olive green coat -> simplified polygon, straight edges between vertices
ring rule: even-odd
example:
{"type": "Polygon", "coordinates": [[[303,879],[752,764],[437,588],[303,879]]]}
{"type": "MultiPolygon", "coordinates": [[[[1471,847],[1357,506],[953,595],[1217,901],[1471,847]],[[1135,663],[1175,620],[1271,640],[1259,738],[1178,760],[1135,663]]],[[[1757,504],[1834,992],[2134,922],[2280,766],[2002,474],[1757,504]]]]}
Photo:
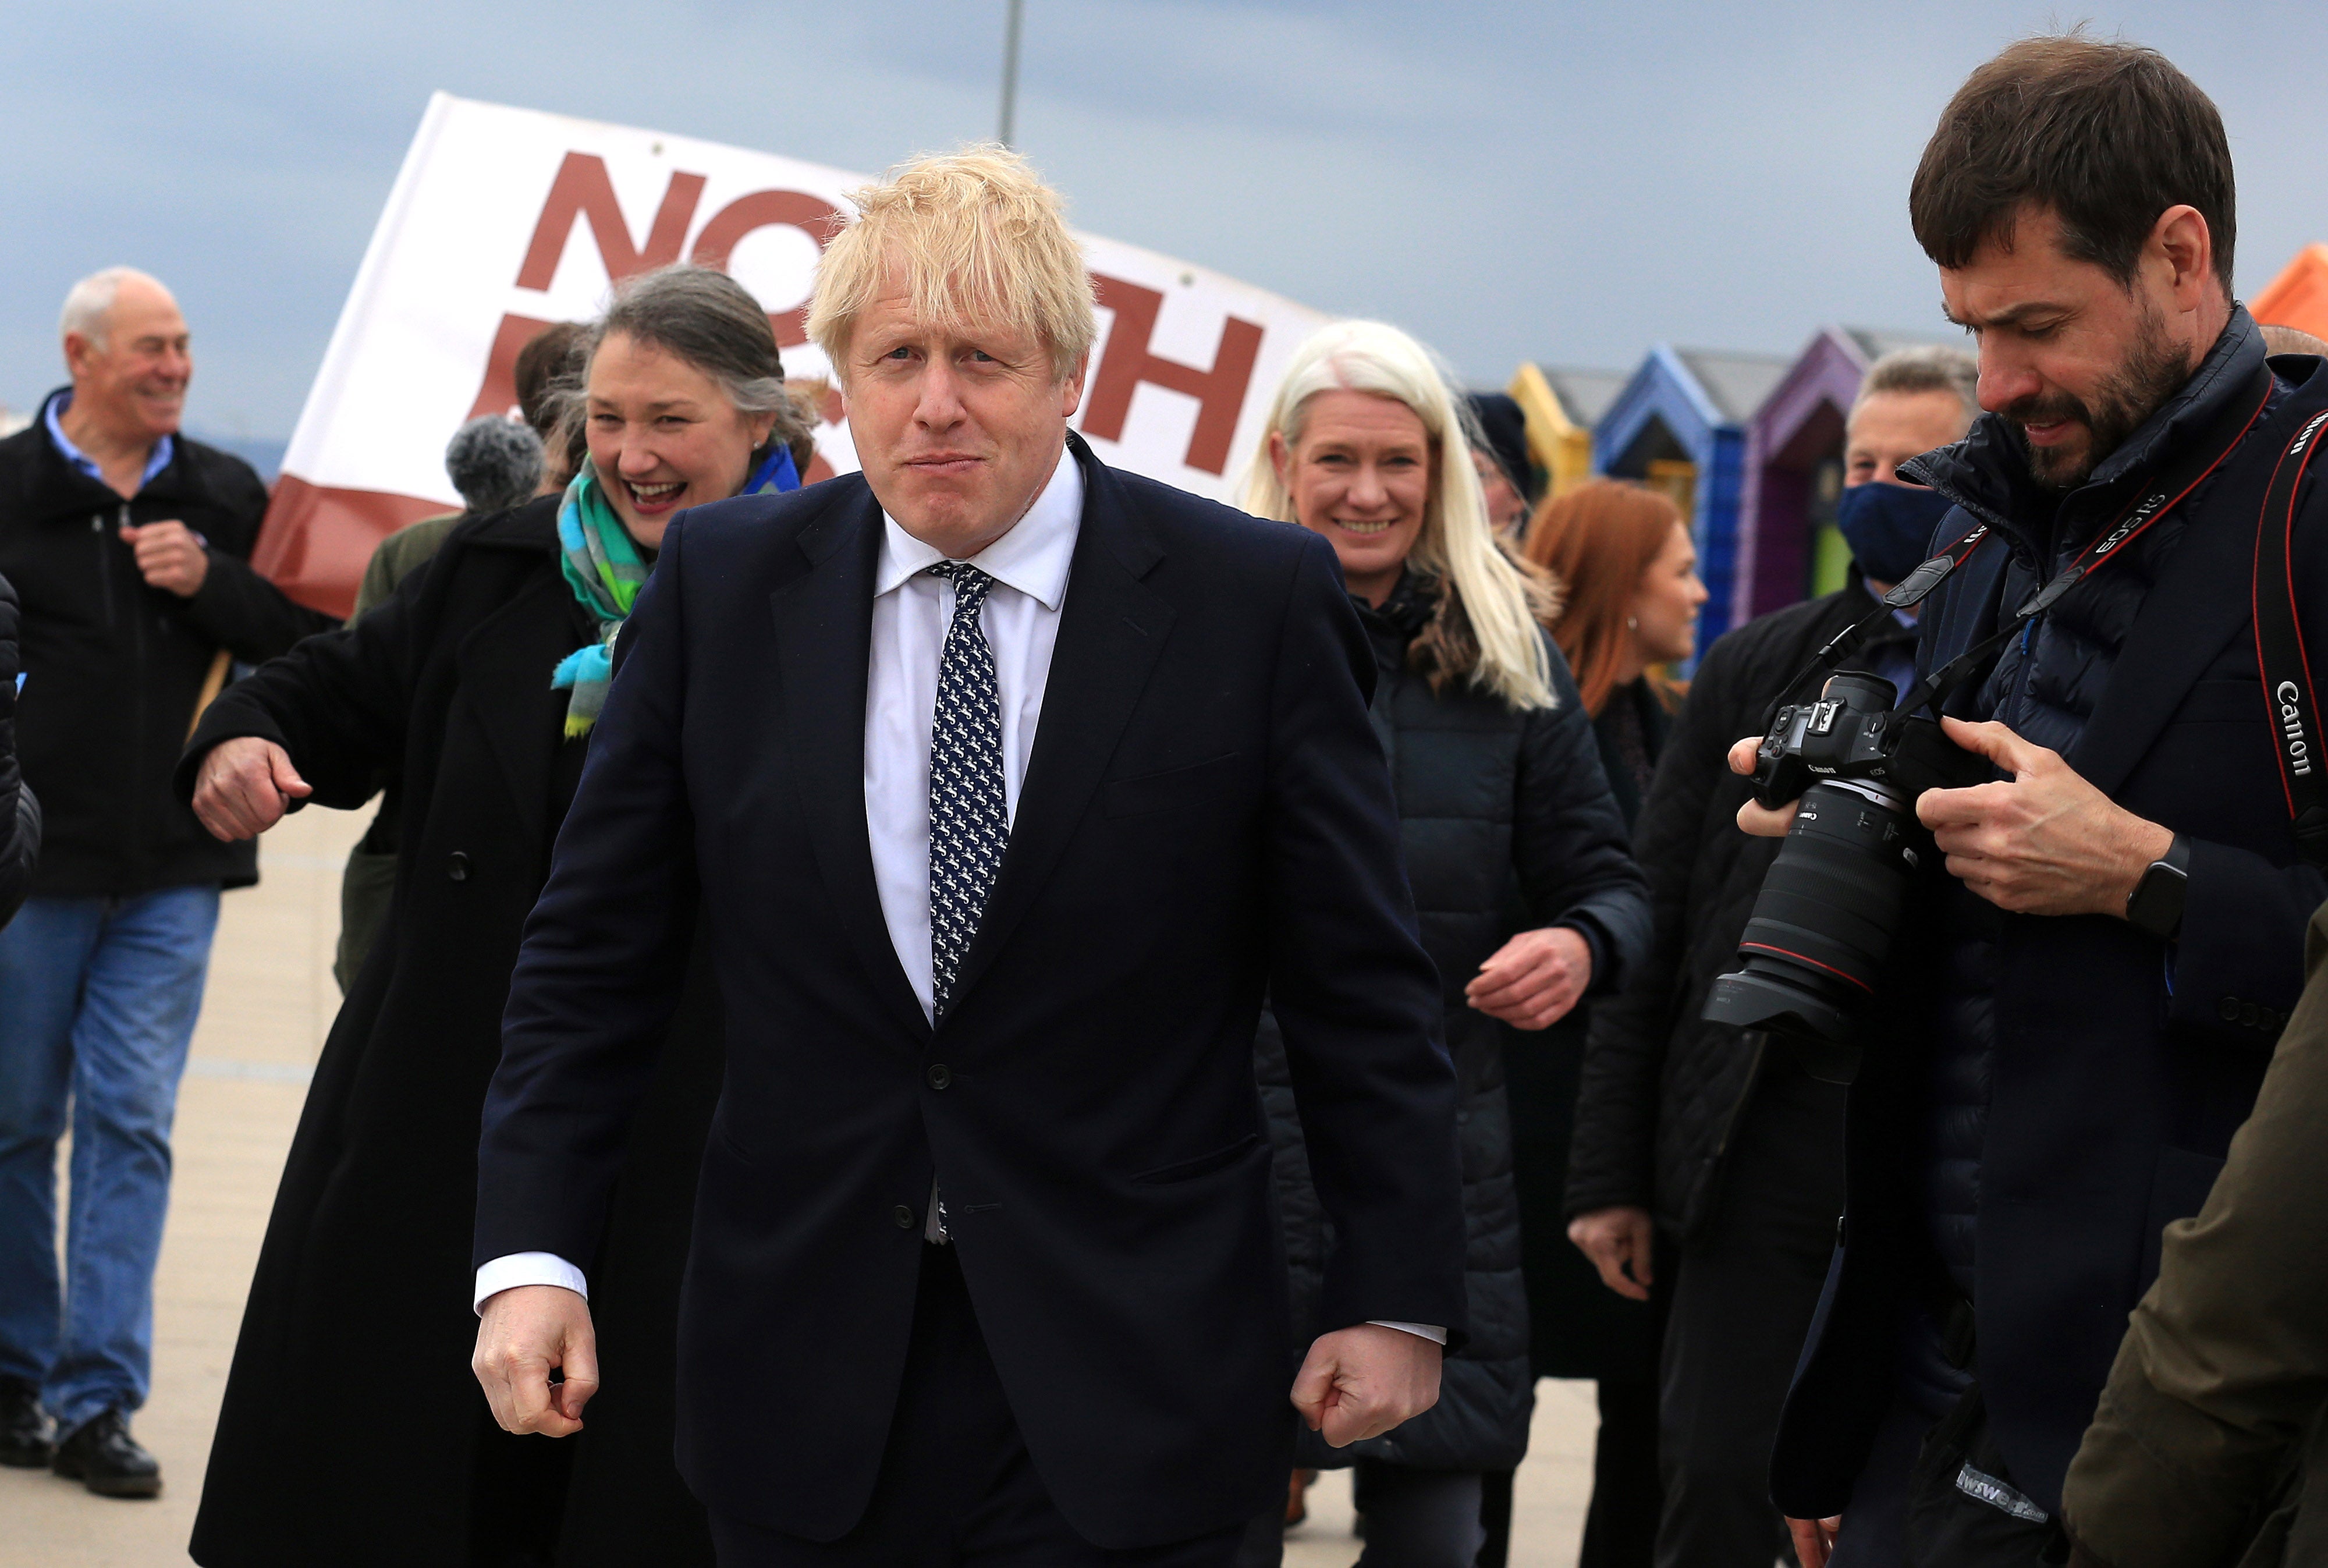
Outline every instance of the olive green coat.
{"type": "Polygon", "coordinates": [[[2200,1215],[2165,1228],[2161,1274],[2135,1311],[2096,1416],[2070,1471],[2063,1498],[2066,1521],[2087,1555],[2117,1568],[2259,1568],[2328,1563],[2328,906],[2309,925],[2306,987],[2278,1043],[2251,1117],[2232,1140],[2227,1162],[2200,1215]]]}

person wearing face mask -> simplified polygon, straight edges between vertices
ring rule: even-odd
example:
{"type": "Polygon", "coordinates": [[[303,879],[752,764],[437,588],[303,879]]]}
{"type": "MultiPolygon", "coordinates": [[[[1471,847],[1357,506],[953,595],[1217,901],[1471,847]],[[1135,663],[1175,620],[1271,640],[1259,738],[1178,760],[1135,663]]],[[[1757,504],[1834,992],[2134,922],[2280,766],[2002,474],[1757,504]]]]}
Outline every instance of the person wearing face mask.
{"type": "MultiPolygon", "coordinates": [[[[1407,868],[1442,990],[1444,1038],[1464,1092],[1463,1151],[1471,1340],[1446,1362],[1439,1405],[1394,1432],[1338,1451],[1305,1437],[1298,1463],[1306,1469],[1356,1464],[1356,1500],[1367,1526],[1364,1563],[1404,1568],[1471,1568],[1483,1544],[1483,1476],[1509,1472],[1525,1451],[1534,1382],[1504,1081],[1504,1028],[1525,1031],[1532,1044],[1583,1000],[1619,983],[1647,933],[1640,878],[1626,852],[1624,822],[1603,773],[1589,709],[1543,622],[1556,610],[1552,579],[1507,551],[1488,516],[1460,419],[1433,357],[1410,336],[1382,324],[1349,322],[1325,328],[1296,351],[1266,422],[1244,502],[1254,514],[1294,521],[1331,541],[1375,661],[1372,722],[1391,763],[1407,868]]],[[[1327,1244],[1275,1017],[1265,1013],[1257,1040],[1257,1074],[1271,1113],[1297,1320],[1315,1312],[1327,1244]]],[[[1281,1545],[1273,1519],[1257,1526],[1244,1563],[1275,1563],[1281,1545]]]]}
{"type": "MultiPolygon", "coordinates": [[[[1843,1089],[1812,1077],[1780,1039],[1701,1020],[1698,1012],[1715,977],[1727,971],[1778,843],[1739,834],[1733,819],[1750,787],[1724,761],[1732,739],[1760,726],[1774,696],[1831,637],[1877,610],[1876,596],[1925,559],[1945,501],[1901,479],[1898,465],[1962,437],[1976,412],[1975,360],[1952,347],[1897,350],[1870,366],[1846,421],[1842,526],[1855,557],[1850,582],[1836,593],[1760,617],[1720,638],[1702,658],[1635,822],[1634,849],[1650,885],[1657,929],[1649,957],[1623,992],[1595,1008],[1585,1044],[1563,1204],[1570,1238],[1618,1296],[1666,1300],[1656,1426],[1664,1501],[1653,1526],[1659,1568],[1765,1564],[1786,1549],[1787,1529],[1768,1495],[1769,1456],[1789,1372],[1825,1277],[1841,1199],[1843,1089]]],[[[1904,685],[1913,662],[1913,621],[1898,617],[1864,648],[1857,664],[1904,685]]]]}
{"type": "Polygon", "coordinates": [[[324,1047],[269,1224],[228,1384],[191,1551],[210,1568],[315,1563],[587,1564],[710,1563],[708,1525],[672,1465],[675,1313],[697,1168],[722,1067],[720,1016],[699,961],[620,1175],[590,1295],[609,1350],[627,1369],[578,1446],[530,1442],[497,1430],[468,1373],[478,1126],[521,934],[597,733],[613,645],[679,512],[730,496],[798,486],[792,442],[803,435],[766,315],[745,290],[719,272],[676,267],[628,280],[585,341],[583,377],[566,416],[584,431],[588,457],[561,493],[468,520],[361,621],[262,667],[214,704],[187,746],[177,785],[218,839],[251,839],[303,803],[352,808],[393,774],[399,858],[394,896],[324,1047]]]}

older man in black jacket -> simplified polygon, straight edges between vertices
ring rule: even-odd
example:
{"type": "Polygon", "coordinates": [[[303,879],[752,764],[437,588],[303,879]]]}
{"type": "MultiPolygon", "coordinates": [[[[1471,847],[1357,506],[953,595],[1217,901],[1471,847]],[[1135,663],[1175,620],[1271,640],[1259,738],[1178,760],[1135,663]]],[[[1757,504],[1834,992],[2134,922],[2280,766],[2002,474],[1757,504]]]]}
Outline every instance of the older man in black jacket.
{"type": "Polygon", "coordinates": [[[186,324],[167,291],[146,275],[117,268],[82,281],[67,296],[61,334],[73,384],[52,395],[31,427],[0,443],[0,568],[22,596],[23,690],[16,721],[23,775],[46,807],[46,840],[26,906],[0,935],[0,1464],[50,1465],[107,1495],[152,1496],[160,1472],[127,1429],[148,1386],[151,1275],[167,1201],[171,1111],[200,1002],[221,888],[256,880],[252,847],[218,843],[169,793],[170,775],[197,711],[236,661],[263,661],[333,622],[288,600],[247,565],[268,497],[247,464],[183,437],[177,427],[192,368],[186,324]],[[72,1106],[72,1217],[61,1278],[55,1247],[54,1162],[72,1106]],[[42,1404],[61,1430],[52,1447],[42,1404]]]}
{"type": "MultiPolygon", "coordinates": [[[[1657,1230],[1673,1243],[1659,1394],[1658,1448],[1664,1498],[1656,1558],[1666,1568],[1760,1562],[1785,1549],[1786,1530],[1767,1492],[1770,1441],[1796,1355],[1825,1277],[1842,1194],[1843,1087],[1814,1077],[1788,1041],[1700,1017],[1715,977],[1736,967],[1737,944],[1779,842],[1740,834],[1735,819],[1751,787],[1725,765],[1730,743],[1758,726],[1820,646],[1878,610],[1877,596],[1924,559],[1947,501],[1898,476],[1898,464],[1962,437],[1976,411],[1976,362],[1963,350],[1937,346],[1897,350],[1871,366],[1845,424],[1843,525],[1856,562],[1851,584],[1831,595],[1760,617],[1721,638],[1701,662],[1636,828],[1634,850],[1650,881],[1657,927],[1652,953],[1621,992],[1595,1010],[1583,1063],[1566,1197],[1571,1235],[1613,1291],[1639,1299],[1650,1292],[1657,1230]]],[[[1912,673],[1914,621],[1903,614],[1870,640],[1852,663],[1906,685],[1912,673]]]]}
{"type": "MultiPolygon", "coordinates": [[[[2300,987],[2304,929],[2328,881],[2301,850],[2290,809],[2312,781],[2281,767],[2283,707],[2302,698],[2298,638],[2313,669],[2328,663],[2328,521],[2306,490],[2271,490],[2284,462],[2301,465],[2328,408],[2328,363],[2305,357],[2267,361],[2258,329],[2229,296],[2233,175],[2220,116],[2190,80],[2152,51],[2073,35],[2023,41],[1977,70],[1945,110],[1910,198],[1918,238],[1938,265],[1947,308],[1978,337],[1985,415],[1965,442],[1909,465],[1957,505],[1942,530],[1962,563],[1923,604],[1920,670],[1963,676],[1942,690],[1948,737],[1996,766],[1996,782],[1925,793],[1916,805],[1945,863],[1930,867],[1871,1019],[1849,1109],[1845,1231],[1776,1441],[1772,1485],[1806,1563],[2035,1563],[2058,1558],[2062,1476],[2093,1411],[2128,1313],[2156,1269],[2163,1225],[2199,1209],[2300,987]],[[2289,586],[2269,587],[2293,543],[2289,586]]],[[[1769,833],[1790,815],[1747,807],[1741,822],[1769,833]]]]}

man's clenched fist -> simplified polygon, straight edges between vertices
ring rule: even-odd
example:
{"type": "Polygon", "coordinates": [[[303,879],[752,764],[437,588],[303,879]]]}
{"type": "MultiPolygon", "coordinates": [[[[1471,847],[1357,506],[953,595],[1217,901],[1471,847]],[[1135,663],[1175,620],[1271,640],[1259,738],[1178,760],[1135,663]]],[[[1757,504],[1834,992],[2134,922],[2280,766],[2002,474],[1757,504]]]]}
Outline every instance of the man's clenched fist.
{"type": "Polygon", "coordinates": [[[581,1430],[583,1408],[599,1388],[594,1328],[587,1302],[580,1294],[556,1285],[530,1285],[501,1291],[483,1303],[472,1368],[486,1394],[497,1422],[507,1432],[561,1437],[581,1430]],[[551,1370],[562,1373],[562,1382],[549,1382],[551,1370]]]}
{"type": "Polygon", "coordinates": [[[312,794],[312,788],[299,776],[281,746],[257,737],[242,737],[222,742],[205,755],[197,776],[192,803],[198,819],[218,840],[231,841],[253,838],[277,825],[294,802],[312,794]]]}
{"type": "Polygon", "coordinates": [[[139,526],[123,526],[119,531],[122,538],[132,545],[137,568],[148,586],[184,597],[192,597],[200,589],[210,568],[206,545],[183,522],[173,520],[139,526]]]}
{"type": "Polygon", "coordinates": [[[1385,1432],[1437,1404],[1443,1351],[1438,1343],[1406,1331],[1369,1322],[1323,1335],[1315,1341],[1293,1385],[1291,1401],[1311,1430],[1320,1432],[1329,1445],[1338,1448],[1385,1432]]]}

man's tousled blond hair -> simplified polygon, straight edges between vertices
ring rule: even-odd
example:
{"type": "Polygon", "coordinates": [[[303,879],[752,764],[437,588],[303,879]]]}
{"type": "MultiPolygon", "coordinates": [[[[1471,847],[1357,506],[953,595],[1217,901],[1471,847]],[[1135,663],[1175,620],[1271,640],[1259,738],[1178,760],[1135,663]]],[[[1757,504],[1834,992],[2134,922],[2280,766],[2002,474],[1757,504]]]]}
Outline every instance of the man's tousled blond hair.
{"type": "Polygon", "coordinates": [[[1032,333],[1047,352],[1055,380],[1065,381],[1085,358],[1097,336],[1093,281],[1079,246],[1066,226],[1062,202],[1018,153],[990,143],[916,158],[891,171],[882,183],[849,193],[856,215],[844,221],[819,260],[805,329],[845,384],[850,374],[846,356],[857,321],[900,274],[913,312],[921,321],[955,331],[1003,323],[1032,333]]]}

